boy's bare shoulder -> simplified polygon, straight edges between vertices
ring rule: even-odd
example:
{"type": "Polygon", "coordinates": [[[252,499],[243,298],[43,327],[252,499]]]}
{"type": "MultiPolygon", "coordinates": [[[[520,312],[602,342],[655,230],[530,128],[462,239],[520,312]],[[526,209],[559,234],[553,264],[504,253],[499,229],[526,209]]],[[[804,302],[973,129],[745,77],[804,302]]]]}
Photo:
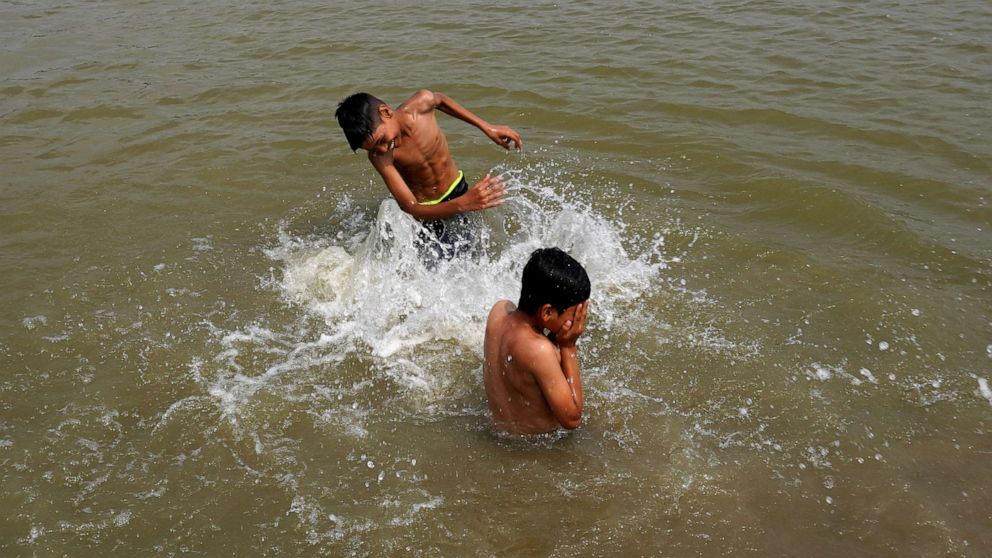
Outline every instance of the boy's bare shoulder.
{"type": "Polygon", "coordinates": [[[510,314],[517,308],[511,301],[503,299],[496,302],[491,309],[489,316],[491,318],[510,314]]]}
{"type": "Polygon", "coordinates": [[[435,109],[437,103],[434,92],[427,89],[419,89],[412,96],[402,103],[396,108],[413,113],[422,113],[429,112],[435,109]]]}
{"type": "Polygon", "coordinates": [[[510,344],[515,344],[517,338],[527,333],[528,328],[514,319],[513,315],[517,308],[513,302],[508,300],[499,300],[494,304],[489,313],[487,320],[487,336],[498,337],[510,344]]]}
{"type": "MultiPolygon", "coordinates": [[[[512,354],[516,362],[536,364],[545,361],[550,358],[557,361],[557,350],[555,344],[543,334],[536,331],[531,327],[523,323],[514,323],[504,328],[503,332],[508,352],[512,354]]],[[[532,368],[526,364],[524,368],[532,368]]]]}

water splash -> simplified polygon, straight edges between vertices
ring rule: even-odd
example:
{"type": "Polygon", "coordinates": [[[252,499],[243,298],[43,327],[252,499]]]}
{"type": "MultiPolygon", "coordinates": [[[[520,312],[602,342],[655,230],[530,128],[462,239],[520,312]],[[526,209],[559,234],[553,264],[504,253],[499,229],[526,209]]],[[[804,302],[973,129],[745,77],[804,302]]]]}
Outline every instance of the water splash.
{"type": "Polygon", "coordinates": [[[281,269],[265,285],[302,312],[295,323],[275,325],[260,320],[232,331],[219,326],[212,331],[219,350],[207,365],[215,371],[194,374],[219,407],[228,424],[242,434],[244,411],[262,393],[276,393],[282,401],[319,398],[314,411],[323,418],[329,408],[343,410],[326,418],[331,422],[343,422],[348,432],[366,432],[365,400],[381,398],[381,388],[368,380],[386,380],[397,389],[416,414],[446,412],[445,404],[456,405],[462,413],[480,363],[486,316],[496,300],[518,298],[521,270],[534,249],[557,245],[584,264],[592,280],[590,338],[624,324],[644,295],[660,289],[660,276],[668,264],[663,256],[664,238],[659,234],[647,239],[629,233],[618,217],[607,217],[583,199],[583,190],[556,174],[554,165],[537,165],[531,168],[502,170],[509,193],[503,206],[469,215],[470,238],[465,255],[449,260],[430,259],[420,224],[401,211],[392,199],[383,200],[374,217],[355,208],[345,197],[327,219],[335,229],[305,236],[291,233],[293,223],[281,223],[274,243],[264,251],[281,269]],[[317,395],[310,393],[312,386],[320,384],[317,395]]]}
{"type": "Polygon", "coordinates": [[[355,244],[347,234],[341,242],[293,237],[283,227],[278,244],[266,252],[285,267],[279,286],[286,298],[325,320],[328,331],[346,345],[384,359],[406,355],[441,341],[451,341],[477,352],[481,351],[485,317],[495,300],[518,299],[521,271],[531,252],[540,247],[559,246],[584,264],[591,278],[594,321],[604,328],[616,321],[630,302],[654,287],[658,273],[665,268],[661,237],[645,240],[627,235],[623,223],[602,216],[576,196],[564,193],[576,190],[570,183],[555,188],[524,170],[504,170],[503,175],[508,184],[508,201],[501,207],[471,216],[472,237],[469,256],[436,262],[425,259],[421,225],[400,210],[392,199],[383,200],[366,236],[355,244]]]}

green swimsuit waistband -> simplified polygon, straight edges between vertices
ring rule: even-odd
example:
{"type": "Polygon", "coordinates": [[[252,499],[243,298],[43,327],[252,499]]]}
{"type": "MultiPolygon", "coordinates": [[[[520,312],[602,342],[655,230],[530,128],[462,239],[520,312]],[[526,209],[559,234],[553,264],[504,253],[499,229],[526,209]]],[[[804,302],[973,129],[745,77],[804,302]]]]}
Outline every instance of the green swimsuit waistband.
{"type": "Polygon", "coordinates": [[[450,194],[454,191],[456,187],[462,180],[464,176],[463,171],[459,171],[458,175],[454,181],[444,194],[439,198],[435,200],[430,201],[420,202],[420,205],[435,205],[440,203],[450,194]]]}

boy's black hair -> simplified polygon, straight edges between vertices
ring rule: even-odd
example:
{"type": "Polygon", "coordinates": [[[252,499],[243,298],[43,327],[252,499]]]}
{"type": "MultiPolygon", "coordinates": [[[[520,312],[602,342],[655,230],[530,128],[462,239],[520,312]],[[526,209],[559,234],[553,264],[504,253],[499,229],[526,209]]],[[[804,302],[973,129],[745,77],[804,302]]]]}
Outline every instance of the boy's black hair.
{"type": "Polygon", "coordinates": [[[551,304],[559,313],[568,308],[589,298],[591,289],[590,281],[586,271],[580,263],[558,247],[537,249],[533,252],[522,272],[522,285],[518,308],[528,314],[534,314],[543,304],[551,304]]]}
{"type": "Polygon", "coordinates": [[[378,112],[379,107],[385,103],[381,100],[367,93],[362,92],[351,95],[340,102],[335,112],[335,116],[343,130],[353,152],[357,150],[371,135],[381,122],[378,112]]]}

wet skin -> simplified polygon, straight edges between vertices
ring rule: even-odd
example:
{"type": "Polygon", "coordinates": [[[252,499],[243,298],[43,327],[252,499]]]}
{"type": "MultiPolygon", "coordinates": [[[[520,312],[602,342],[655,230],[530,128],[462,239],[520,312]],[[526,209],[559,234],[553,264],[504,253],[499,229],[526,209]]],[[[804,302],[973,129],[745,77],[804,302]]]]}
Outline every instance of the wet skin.
{"type": "Polygon", "coordinates": [[[500,177],[487,176],[473,185],[467,193],[455,199],[434,205],[420,205],[442,197],[458,176],[458,169],[451,155],[447,141],[437,122],[436,114],[438,110],[479,127],[492,140],[505,149],[523,147],[519,135],[507,126],[490,125],[445,95],[422,89],[394,109],[385,105],[379,106],[378,113],[381,122],[362,146],[368,153],[369,160],[380,174],[402,210],[421,220],[442,219],[458,213],[485,209],[502,204],[506,186],[500,177]]]}
{"type": "Polygon", "coordinates": [[[573,429],[581,425],[582,389],[576,343],[585,328],[588,312],[588,300],[559,312],[549,305],[543,305],[533,316],[518,310],[512,302],[504,300],[496,303],[489,314],[485,336],[483,377],[494,427],[498,430],[518,434],[533,434],[549,432],[560,428],[573,429]],[[542,332],[546,329],[553,333],[546,335],[542,332]]]}

